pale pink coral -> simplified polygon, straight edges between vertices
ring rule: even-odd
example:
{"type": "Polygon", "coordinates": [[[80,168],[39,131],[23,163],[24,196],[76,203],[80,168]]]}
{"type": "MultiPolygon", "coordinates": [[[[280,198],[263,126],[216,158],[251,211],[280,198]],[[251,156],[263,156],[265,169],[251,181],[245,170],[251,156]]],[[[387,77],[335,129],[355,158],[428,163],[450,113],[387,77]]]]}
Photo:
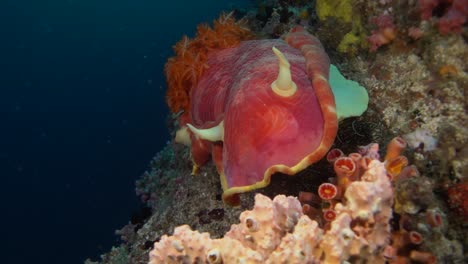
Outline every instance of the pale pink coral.
{"type": "Polygon", "coordinates": [[[386,14],[382,14],[382,15],[372,18],[371,21],[373,23],[379,28],[372,31],[372,36],[368,37],[368,41],[370,45],[370,51],[374,52],[381,46],[389,43],[395,38],[397,33],[396,31],[396,27],[394,24],[393,19],[390,15],[386,14]]]}
{"type": "Polygon", "coordinates": [[[278,195],[272,200],[265,196],[257,193],[253,210],[243,212],[240,217],[240,224],[232,225],[231,229],[222,239],[211,239],[208,233],[200,233],[193,231],[186,225],[176,228],[173,236],[164,235],[150,253],[150,264],[163,263],[192,263],[196,262],[211,263],[341,263],[352,257],[371,263],[384,263],[383,251],[388,246],[390,235],[389,223],[392,213],[393,192],[383,163],[377,160],[372,160],[360,180],[351,183],[345,192],[346,202],[336,204],[335,209],[337,216],[331,223],[328,231],[321,229],[316,221],[303,214],[301,205],[298,199],[290,196],[278,195]]]}
{"type": "Polygon", "coordinates": [[[296,198],[279,195],[272,200],[265,196],[257,194],[255,198],[256,203],[253,210],[243,212],[240,217],[241,223],[232,226],[230,231],[221,239],[211,239],[208,233],[200,233],[193,231],[186,225],[175,228],[173,236],[164,235],[159,242],[155,243],[155,247],[150,254],[150,264],[163,263],[272,263],[280,263],[279,260],[287,260],[291,263],[319,263],[312,250],[317,247],[321,237],[321,230],[316,222],[303,215],[300,203],[296,198]]]}

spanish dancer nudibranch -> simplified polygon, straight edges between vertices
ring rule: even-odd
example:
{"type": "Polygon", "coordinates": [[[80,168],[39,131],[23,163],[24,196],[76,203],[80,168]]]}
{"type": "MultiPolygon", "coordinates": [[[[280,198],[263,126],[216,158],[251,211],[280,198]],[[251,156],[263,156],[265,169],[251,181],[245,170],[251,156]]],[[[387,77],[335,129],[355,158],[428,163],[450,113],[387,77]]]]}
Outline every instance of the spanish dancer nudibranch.
{"type": "MultiPolygon", "coordinates": [[[[211,156],[221,177],[224,202],[231,205],[239,205],[239,193],[247,192],[268,185],[273,174],[278,172],[289,175],[293,175],[324,157],[333,143],[337,133],[339,119],[350,116],[359,116],[367,107],[367,92],[355,82],[344,79],[333,65],[331,72],[329,59],[319,40],[300,27],[296,27],[282,39],[246,40],[221,48],[206,48],[204,54],[188,55],[179,50],[178,57],[170,60],[166,66],[166,73],[168,80],[168,103],[172,110],[185,110],[179,120],[180,128],[176,135],[176,141],[190,146],[195,168],[208,161],[211,156]],[[201,58],[195,71],[186,60],[182,64],[180,56],[201,58]],[[187,105],[176,108],[176,100],[183,101],[187,105]],[[184,98],[184,90],[188,98],[184,98]]],[[[209,35],[214,38],[217,32],[227,27],[236,34],[246,36],[244,29],[231,29],[236,26],[242,27],[228,17],[222,17],[209,35]]],[[[195,46],[185,38],[179,45],[195,46]]],[[[222,32],[218,38],[225,38],[226,32],[222,32]]],[[[206,27],[201,30],[210,31],[206,27]]]]}

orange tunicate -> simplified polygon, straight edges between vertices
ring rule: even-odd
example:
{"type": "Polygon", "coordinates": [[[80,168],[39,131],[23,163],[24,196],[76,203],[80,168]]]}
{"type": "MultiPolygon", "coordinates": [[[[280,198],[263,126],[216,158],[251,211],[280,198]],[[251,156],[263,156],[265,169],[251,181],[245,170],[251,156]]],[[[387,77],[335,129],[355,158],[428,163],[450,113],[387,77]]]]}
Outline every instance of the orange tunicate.
{"type": "Polygon", "coordinates": [[[333,164],[337,159],[344,156],[344,154],[340,149],[334,148],[328,152],[328,153],[326,157],[327,161],[333,164]]]}
{"type": "Polygon", "coordinates": [[[399,137],[396,137],[392,139],[387,146],[385,160],[391,160],[401,155],[402,151],[406,148],[407,144],[407,143],[403,138],[399,137]]]}
{"type": "Polygon", "coordinates": [[[337,215],[335,211],[331,209],[328,209],[323,211],[323,216],[326,221],[333,221],[336,217],[337,215]]]}
{"type": "Polygon", "coordinates": [[[420,233],[415,231],[411,231],[410,233],[409,231],[409,239],[412,244],[418,245],[422,243],[423,241],[423,237],[420,233]]]}
{"type": "Polygon", "coordinates": [[[336,173],[338,177],[349,177],[354,173],[356,169],[356,165],[354,161],[351,158],[347,157],[340,157],[335,161],[334,166],[335,173],[336,173]]]}
{"type": "Polygon", "coordinates": [[[410,253],[410,259],[417,262],[421,263],[425,263],[430,264],[437,263],[437,259],[436,258],[432,253],[419,251],[417,250],[412,250],[410,253]]]}
{"type": "Polygon", "coordinates": [[[324,183],[320,185],[318,189],[318,193],[320,197],[321,198],[325,200],[330,200],[336,197],[338,190],[336,186],[330,183],[324,183]]]}
{"type": "Polygon", "coordinates": [[[400,173],[404,167],[408,165],[408,160],[406,157],[402,156],[398,156],[390,160],[386,161],[386,166],[385,166],[388,172],[394,177],[400,174],[400,173]]]}
{"type": "Polygon", "coordinates": [[[446,65],[444,65],[439,68],[439,74],[443,77],[447,77],[456,76],[458,73],[458,71],[456,67],[452,65],[448,64],[446,65]]]}
{"type": "Polygon", "coordinates": [[[438,227],[442,225],[443,222],[441,214],[439,212],[431,210],[426,213],[427,222],[428,222],[430,226],[434,227],[438,227]]]}

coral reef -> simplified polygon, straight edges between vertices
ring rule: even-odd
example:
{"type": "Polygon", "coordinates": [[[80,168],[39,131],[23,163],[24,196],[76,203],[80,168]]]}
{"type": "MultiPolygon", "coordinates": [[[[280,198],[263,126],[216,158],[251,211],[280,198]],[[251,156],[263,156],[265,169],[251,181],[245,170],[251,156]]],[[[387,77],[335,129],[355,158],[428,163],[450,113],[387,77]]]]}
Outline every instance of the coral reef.
{"type": "Polygon", "coordinates": [[[412,262],[435,263],[438,259],[444,262],[461,262],[461,245],[456,241],[447,239],[442,233],[446,220],[439,207],[434,207],[434,199],[431,187],[420,183],[429,180],[419,175],[414,166],[400,165],[395,167],[393,160],[401,160],[400,155],[407,144],[400,138],[396,138],[388,144],[384,162],[379,161],[379,149],[377,144],[372,144],[362,147],[359,153],[353,153],[346,157],[342,155],[332,162],[337,176],[336,184],[324,183],[319,187],[318,194],[325,202],[315,211],[310,205],[314,195],[301,194],[299,199],[278,194],[273,200],[260,194],[256,195],[254,208],[240,214],[240,224],[233,225],[223,238],[211,238],[209,233],[200,233],[185,225],[176,228],[172,236],[163,235],[150,254],[150,263],[179,263],[184,262],[228,263],[239,260],[249,263],[282,263],[287,260],[291,263],[341,263],[348,260],[371,263],[408,263],[412,262]],[[446,252],[440,252],[433,247],[444,242],[446,252]],[[401,196],[395,198],[395,206],[396,214],[391,213],[395,192],[401,196]],[[391,218],[396,215],[397,224],[392,228],[391,218]],[[401,203],[421,206],[401,206],[401,203]],[[322,209],[323,214],[318,213],[322,209]]]}
{"type": "MultiPolygon", "coordinates": [[[[314,230],[323,235],[331,230],[331,222],[341,219],[335,206],[339,203],[346,205],[342,186],[351,183],[346,177],[330,177],[335,170],[329,163],[337,164],[336,173],[345,176],[352,171],[359,171],[359,166],[350,161],[357,156],[342,154],[354,152],[359,154],[370,151],[392,162],[386,162],[394,191],[394,209],[390,224],[391,232],[388,243],[379,253],[390,263],[428,263],[435,260],[439,263],[468,263],[468,236],[466,194],[468,175],[468,119],[467,110],[468,78],[467,74],[468,48],[466,42],[466,15],[463,8],[453,9],[463,1],[428,0],[422,1],[349,1],[354,22],[346,23],[342,18],[319,18],[312,1],[257,1],[256,8],[236,13],[236,17],[245,17],[247,25],[261,38],[279,37],[299,23],[318,36],[331,60],[346,77],[357,81],[367,88],[371,103],[364,116],[340,122],[334,148],[325,159],[292,178],[277,174],[272,177],[273,184],[257,192],[272,197],[280,194],[297,196],[302,203],[302,213],[317,223],[314,230]],[[368,40],[374,30],[377,34],[382,31],[374,19],[387,16],[392,19],[394,39],[370,53],[368,40]],[[389,152],[400,154],[387,157],[372,145],[368,145],[359,152],[355,147],[370,142],[388,142],[397,135],[401,135],[408,143],[409,149],[389,152]],[[323,182],[336,186],[336,196],[320,198],[318,191],[323,182]]],[[[215,167],[212,163],[201,169],[199,175],[191,176],[190,154],[185,149],[171,144],[165,149],[168,159],[157,157],[165,162],[153,162],[154,167],[138,182],[139,194],[153,210],[153,214],[141,225],[130,224],[121,229],[122,244],[103,256],[101,263],[115,263],[115,259],[124,259],[131,263],[146,263],[154,243],[160,241],[163,234],[171,234],[177,226],[188,224],[191,230],[210,233],[210,240],[221,239],[232,224],[237,224],[241,212],[252,208],[254,201],[253,193],[246,194],[239,208],[228,208],[223,206],[215,167]]],[[[283,237],[294,238],[292,230],[283,237]]],[[[325,188],[327,194],[334,189],[325,188]]],[[[349,262],[355,263],[353,256],[349,262]]],[[[361,222],[351,221],[352,225],[361,222]]]]}

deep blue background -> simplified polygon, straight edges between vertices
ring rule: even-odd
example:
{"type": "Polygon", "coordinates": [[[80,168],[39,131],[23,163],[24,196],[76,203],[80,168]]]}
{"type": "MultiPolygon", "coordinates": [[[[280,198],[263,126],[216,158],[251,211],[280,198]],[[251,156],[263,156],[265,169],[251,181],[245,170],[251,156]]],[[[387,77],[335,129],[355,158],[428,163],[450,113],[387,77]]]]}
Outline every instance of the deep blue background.
{"type": "Polygon", "coordinates": [[[213,21],[222,9],[228,10],[232,4],[245,5],[250,1],[207,0],[187,1],[125,0],[43,0],[39,1],[3,0],[0,4],[0,231],[1,263],[80,263],[88,257],[95,258],[119,241],[113,232],[127,223],[132,213],[138,211],[139,205],[134,192],[134,182],[147,167],[149,161],[169,140],[166,125],[167,110],[164,100],[165,83],[163,73],[163,65],[172,52],[171,46],[184,34],[193,35],[197,23],[213,21]]]}

